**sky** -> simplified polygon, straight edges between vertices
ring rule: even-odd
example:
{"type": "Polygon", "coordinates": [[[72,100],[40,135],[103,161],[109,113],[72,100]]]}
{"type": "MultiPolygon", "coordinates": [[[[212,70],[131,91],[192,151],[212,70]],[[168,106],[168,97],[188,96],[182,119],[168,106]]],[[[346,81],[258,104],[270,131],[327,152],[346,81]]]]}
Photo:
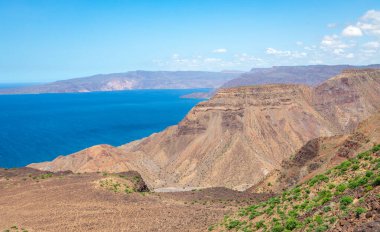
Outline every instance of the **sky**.
{"type": "Polygon", "coordinates": [[[208,71],[237,70],[246,71],[255,67],[268,67],[282,65],[341,64],[358,65],[376,63],[380,63],[380,0],[264,0],[102,0],[66,0],[62,1],[40,0],[0,0],[0,83],[31,82],[45,82],[104,73],[124,72],[134,70],[204,70],[208,71]]]}

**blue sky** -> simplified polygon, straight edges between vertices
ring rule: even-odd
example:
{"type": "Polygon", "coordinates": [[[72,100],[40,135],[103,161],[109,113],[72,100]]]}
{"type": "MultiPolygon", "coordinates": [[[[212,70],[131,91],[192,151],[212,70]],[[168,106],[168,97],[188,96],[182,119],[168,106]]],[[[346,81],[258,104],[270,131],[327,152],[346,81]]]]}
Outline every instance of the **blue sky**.
{"type": "Polygon", "coordinates": [[[253,67],[266,67],[277,65],[342,64],[361,64],[380,63],[380,0],[268,0],[264,1],[254,0],[136,0],[132,1],[124,0],[71,0],[58,1],[42,0],[0,0],[0,82],[44,82],[103,73],[122,72],[132,70],[248,70],[253,67]]]}

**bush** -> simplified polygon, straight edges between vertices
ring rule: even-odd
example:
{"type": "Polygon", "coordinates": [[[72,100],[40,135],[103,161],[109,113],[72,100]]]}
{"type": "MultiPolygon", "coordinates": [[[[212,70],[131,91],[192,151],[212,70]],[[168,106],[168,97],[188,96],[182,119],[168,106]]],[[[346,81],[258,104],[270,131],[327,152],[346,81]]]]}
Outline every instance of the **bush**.
{"type": "Polygon", "coordinates": [[[319,225],[323,224],[323,220],[321,215],[317,215],[315,218],[315,220],[319,225]]]}
{"type": "Polygon", "coordinates": [[[360,153],[357,157],[360,159],[362,159],[369,156],[370,155],[370,151],[365,151],[367,152],[360,153]]]}
{"type": "Polygon", "coordinates": [[[351,169],[354,171],[359,169],[360,166],[358,164],[354,164],[356,165],[353,165],[351,169]]]}
{"type": "Polygon", "coordinates": [[[349,181],[349,183],[348,187],[352,189],[354,189],[367,183],[368,182],[368,178],[367,177],[364,177],[360,178],[356,178],[353,180],[349,181]]]}
{"type": "Polygon", "coordinates": [[[342,170],[340,171],[345,171],[347,170],[350,165],[351,167],[351,162],[347,160],[347,161],[342,162],[341,164],[336,167],[336,168],[342,170]]]}
{"type": "Polygon", "coordinates": [[[275,224],[272,228],[272,232],[283,232],[284,231],[284,227],[280,224],[279,223],[275,224]]]}
{"type": "Polygon", "coordinates": [[[336,186],[334,184],[330,183],[328,186],[329,189],[332,189],[336,186]]]}
{"type": "Polygon", "coordinates": [[[336,187],[336,191],[341,193],[345,191],[347,188],[348,187],[344,184],[340,184],[336,187]]]}
{"type": "Polygon", "coordinates": [[[363,207],[359,207],[355,209],[356,218],[357,217],[361,216],[359,215],[366,212],[366,209],[362,208],[363,207]]]}
{"type": "Polygon", "coordinates": [[[347,206],[353,202],[353,198],[349,196],[343,196],[340,200],[340,204],[342,209],[346,208],[346,206],[347,206]]]}
{"type": "Polygon", "coordinates": [[[294,230],[297,226],[299,223],[295,218],[289,218],[286,222],[285,224],[285,228],[289,230],[294,230]]]}
{"type": "Polygon", "coordinates": [[[327,212],[331,211],[331,207],[329,206],[327,206],[323,208],[324,213],[325,212],[327,212]]]}
{"type": "Polygon", "coordinates": [[[380,150],[380,144],[377,145],[372,148],[372,152],[376,152],[380,150]]]}
{"type": "Polygon", "coordinates": [[[255,225],[256,229],[260,229],[260,228],[264,227],[264,220],[262,220],[258,222],[257,221],[255,225]]]}
{"type": "Polygon", "coordinates": [[[366,171],[366,175],[365,173],[366,177],[370,177],[373,176],[374,172],[372,171],[366,171]]]}
{"type": "Polygon", "coordinates": [[[321,181],[328,182],[329,178],[327,176],[320,174],[318,175],[317,175],[310,180],[308,184],[310,185],[308,186],[312,186],[311,187],[318,183],[323,182],[321,181]]]}
{"type": "Polygon", "coordinates": [[[289,216],[292,217],[298,217],[299,216],[297,210],[290,210],[288,213],[289,216]]]}
{"type": "Polygon", "coordinates": [[[322,225],[318,226],[316,229],[315,227],[315,232],[323,232],[327,230],[328,230],[328,226],[324,225],[322,225]]]}
{"type": "Polygon", "coordinates": [[[232,220],[232,222],[231,220],[227,226],[227,229],[230,229],[228,230],[239,227],[241,222],[238,220],[232,220]]]}
{"type": "Polygon", "coordinates": [[[376,177],[377,178],[373,181],[372,185],[375,186],[379,186],[380,184],[380,176],[376,177]]]}

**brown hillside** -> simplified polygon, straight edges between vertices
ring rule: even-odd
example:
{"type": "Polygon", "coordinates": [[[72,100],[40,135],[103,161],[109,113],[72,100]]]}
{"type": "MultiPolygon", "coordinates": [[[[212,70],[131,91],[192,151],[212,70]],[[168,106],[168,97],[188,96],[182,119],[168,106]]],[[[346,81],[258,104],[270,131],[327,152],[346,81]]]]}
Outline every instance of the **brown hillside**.
{"type": "MultiPolygon", "coordinates": [[[[380,109],[380,70],[365,70],[363,71],[348,71],[314,88],[301,85],[268,85],[222,89],[211,99],[196,106],[189,113],[178,125],[144,139],[130,143],[119,148],[123,154],[117,157],[124,157],[114,163],[110,162],[104,169],[111,172],[113,165],[118,168],[123,167],[127,170],[133,169],[140,173],[151,187],[203,187],[222,186],[239,189],[244,189],[257,183],[276,169],[280,168],[281,162],[291,156],[304,144],[311,139],[341,134],[357,126],[359,122],[363,120],[380,109]]],[[[94,164],[88,164],[77,156],[67,156],[65,162],[54,161],[46,163],[29,165],[32,167],[44,170],[74,170],[78,172],[103,170],[103,166],[99,166],[103,157],[98,155],[99,161],[89,160],[94,164]]]]}
{"type": "Polygon", "coordinates": [[[324,172],[330,168],[340,163],[348,158],[352,158],[356,154],[367,150],[375,144],[379,143],[380,139],[380,111],[359,124],[358,128],[353,132],[349,134],[320,138],[312,139],[299,149],[291,159],[285,161],[281,164],[281,168],[274,171],[258,184],[246,190],[252,192],[280,192],[290,187],[305,181],[316,175],[324,172]]]}

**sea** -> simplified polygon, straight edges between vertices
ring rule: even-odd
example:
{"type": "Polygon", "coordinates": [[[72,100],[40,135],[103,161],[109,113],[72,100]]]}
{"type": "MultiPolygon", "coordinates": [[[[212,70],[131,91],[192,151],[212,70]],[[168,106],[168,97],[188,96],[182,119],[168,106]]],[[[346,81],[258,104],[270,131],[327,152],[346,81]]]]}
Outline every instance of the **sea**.
{"type": "Polygon", "coordinates": [[[161,131],[167,127],[178,123],[189,111],[193,107],[203,99],[185,99],[180,96],[194,92],[207,92],[211,89],[188,89],[186,90],[138,90],[107,92],[47,94],[0,95],[0,167],[6,168],[21,167],[34,162],[50,161],[60,155],[67,155],[97,144],[107,144],[118,146],[148,136],[153,133],[161,131]]]}

